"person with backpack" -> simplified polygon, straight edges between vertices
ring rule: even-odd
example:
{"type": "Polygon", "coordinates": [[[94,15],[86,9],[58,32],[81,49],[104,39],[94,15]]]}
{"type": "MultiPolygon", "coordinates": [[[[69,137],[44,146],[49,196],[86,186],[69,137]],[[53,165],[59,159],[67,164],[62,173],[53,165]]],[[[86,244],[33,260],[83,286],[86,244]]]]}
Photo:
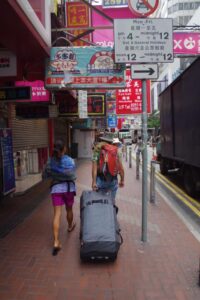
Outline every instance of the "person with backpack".
{"type": "Polygon", "coordinates": [[[93,152],[92,163],[92,189],[96,191],[99,189],[107,191],[111,191],[111,195],[114,203],[115,201],[116,194],[118,187],[124,187],[124,169],[122,163],[121,152],[120,154],[119,146],[121,143],[118,138],[114,138],[111,143],[105,142],[101,142],[96,145],[93,152]],[[118,174],[120,175],[120,180],[118,184],[118,174]]]}
{"type": "Polygon", "coordinates": [[[68,232],[71,232],[75,227],[76,223],[74,222],[73,213],[74,196],[76,195],[76,189],[75,182],[76,178],[75,171],[75,163],[73,159],[69,156],[65,154],[66,148],[62,140],[57,140],[54,145],[53,155],[48,161],[44,172],[43,173],[43,178],[52,178],[51,187],[51,194],[52,202],[54,210],[53,225],[53,230],[54,242],[53,246],[52,255],[55,256],[61,249],[61,244],[59,240],[59,232],[60,222],[61,216],[62,206],[65,205],[67,215],[66,215],[68,226],[68,232]]]}

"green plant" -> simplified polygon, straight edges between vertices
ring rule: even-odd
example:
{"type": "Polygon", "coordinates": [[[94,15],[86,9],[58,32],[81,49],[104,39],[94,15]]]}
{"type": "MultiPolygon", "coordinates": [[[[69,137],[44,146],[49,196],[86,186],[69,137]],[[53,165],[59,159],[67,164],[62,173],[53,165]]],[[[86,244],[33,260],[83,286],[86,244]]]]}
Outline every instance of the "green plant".
{"type": "Polygon", "coordinates": [[[160,115],[158,110],[155,111],[151,114],[148,116],[147,125],[148,128],[156,128],[160,127],[160,115]]]}

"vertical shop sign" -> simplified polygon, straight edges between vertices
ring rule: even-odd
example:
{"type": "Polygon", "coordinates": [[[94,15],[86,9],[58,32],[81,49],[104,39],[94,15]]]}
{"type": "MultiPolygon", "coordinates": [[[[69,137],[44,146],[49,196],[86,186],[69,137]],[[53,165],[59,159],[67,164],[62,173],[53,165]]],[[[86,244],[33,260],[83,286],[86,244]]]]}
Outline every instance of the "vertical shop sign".
{"type": "MultiPolygon", "coordinates": [[[[66,2],[66,24],[68,29],[71,28],[78,28],[70,32],[76,36],[84,32],[84,29],[77,29],[80,27],[84,27],[86,28],[90,26],[90,13],[89,6],[81,2],[66,2]]],[[[82,40],[78,40],[74,42],[73,43],[74,46],[83,46],[88,44],[82,40]]],[[[83,37],[84,39],[89,41],[91,40],[90,35],[87,35],[83,37]]]]}
{"type": "MultiPolygon", "coordinates": [[[[142,84],[141,80],[132,80],[131,77],[131,72],[129,68],[127,71],[126,69],[126,88],[124,89],[118,89],[116,92],[116,111],[117,115],[140,114],[142,113],[142,84]]],[[[149,114],[151,112],[150,97],[150,83],[151,82],[147,81],[147,110],[149,114]]]]}
{"type": "Polygon", "coordinates": [[[12,134],[11,129],[3,128],[5,129],[0,129],[0,153],[2,169],[2,176],[1,176],[3,181],[2,184],[2,191],[3,195],[5,195],[15,190],[15,175],[14,168],[13,153],[12,138],[12,134]]]}
{"type": "Polygon", "coordinates": [[[88,114],[87,99],[87,91],[83,90],[79,90],[78,93],[78,105],[79,117],[80,119],[84,118],[88,118],[88,114]]]}
{"type": "Polygon", "coordinates": [[[116,128],[117,126],[117,116],[115,115],[108,115],[108,119],[107,117],[108,123],[108,127],[111,128],[116,128]]]}

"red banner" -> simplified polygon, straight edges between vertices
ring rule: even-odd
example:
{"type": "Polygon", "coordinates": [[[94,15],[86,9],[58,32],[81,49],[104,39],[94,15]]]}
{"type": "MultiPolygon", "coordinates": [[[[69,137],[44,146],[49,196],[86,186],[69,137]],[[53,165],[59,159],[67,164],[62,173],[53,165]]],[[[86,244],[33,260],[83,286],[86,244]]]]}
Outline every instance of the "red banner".
{"type": "MultiPolygon", "coordinates": [[[[140,80],[132,80],[131,77],[131,72],[129,68],[127,71],[126,69],[126,88],[124,89],[118,89],[116,92],[116,114],[118,115],[141,114],[142,112],[142,81],[140,80]]],[[[147,112],[149,113],[151,112],[150,95],[150,82],[151,81],[147,80],[147,112]]]]}
{"type": "MultiPolygon", "coordinates": [[[[74,28],[83,27],[88,28],[90,25],[90,19],[89,15],[90,15],[89,7],[85,4],[81,2],[66,2],[66,10],[67,18],[66,16],[67,24],[67,28],[74,28]]],[[[73,42],[73,46],[81,46],[88,45],[88,44],[81,40],[76,40],[78,41],[73,42]]],[[[75,30],[69,31],[76,36],[84,32],[84,30],[82,29],[77,29],[75,30]]],[[[90,35],[87,35],[82,38],[89,41],[91,40],[90,35]]]]}

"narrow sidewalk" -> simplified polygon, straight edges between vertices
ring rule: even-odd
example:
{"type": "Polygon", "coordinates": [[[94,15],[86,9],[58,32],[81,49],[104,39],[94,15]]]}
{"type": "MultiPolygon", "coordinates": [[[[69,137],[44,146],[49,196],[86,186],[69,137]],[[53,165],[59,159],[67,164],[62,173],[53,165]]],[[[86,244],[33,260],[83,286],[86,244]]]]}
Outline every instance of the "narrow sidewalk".
{"type": "MultiPolygon", "coordinates": [[[[77,226],[73,232],[68,234],[64,210],[63,210],[60,234],[60,238],[62,242],[62,249],[56,257],[51,256],[52,239],[52,220],[53,214],[50,196],[44,193],[44,199],[25,220],[8,234],[0,240],[0,300],[19,300],[23,299],[40,300],[68,299],[77,300],[193,300],[200,299],[200,287],[198,287],[198,276],[200,247],[199,243],[183,223],[165,202],[158,193],[156,197],[157,201],[156,205],[148,204],[148,240],[145,244],[141,242],[141,216],[142,210],[141,181],[135,180],[135,164],[129,169],[128,163],[124,162],[126,172],[124,188],[118,190],[117,201],[119,208],[118,218],[121,226],[124,242],[119,251],[118,257],[115,263],[103,264],[97,264],[81,263],[79,256],[79,201],[82,191],[91,188],[91,161],[79,161],[77,185],[78,189],[74,210],[77,226]]],[[[35,197],[41,194],[37,189],[35,197]]]]}

